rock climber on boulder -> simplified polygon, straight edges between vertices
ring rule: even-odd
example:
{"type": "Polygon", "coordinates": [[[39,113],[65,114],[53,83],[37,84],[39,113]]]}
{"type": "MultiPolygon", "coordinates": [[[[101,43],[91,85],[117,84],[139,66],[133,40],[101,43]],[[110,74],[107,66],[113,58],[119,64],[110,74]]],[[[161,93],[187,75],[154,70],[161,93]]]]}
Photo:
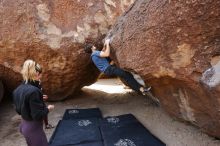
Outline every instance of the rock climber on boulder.
{"type": "MultiPolygon", "coordinates": [[[[89,54],[91,54],[91,58],[96,67],[100,70],[100,72],[104,73],[105,75],[112,76],[114,75],[119,77],[123,79],[128,85],[129,87],[138,92],[143,94],[144,95],[152,95],[150,92],[151,87],[148,87],[148,88],[141,85],[136,81],[131,73],[120,68],[110,64],[107,58],[110,56],[110,39],[106,39],[104,45],[103,49],[100,51],[92,44],[86,44],[85,48],[84,46],[84,51],[89,54]]],[[[158,103],[159,102],[158,100],[154,98],[153,100],[158,103]]]]}

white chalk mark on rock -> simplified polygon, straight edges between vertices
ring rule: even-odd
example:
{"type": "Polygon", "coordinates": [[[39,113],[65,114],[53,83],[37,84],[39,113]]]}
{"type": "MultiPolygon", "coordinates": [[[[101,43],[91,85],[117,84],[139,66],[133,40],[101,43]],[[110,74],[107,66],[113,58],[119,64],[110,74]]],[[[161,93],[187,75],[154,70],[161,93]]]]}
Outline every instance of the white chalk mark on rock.
{"type": "Polygon", "coordinates": [[[202,76],[201,81],[205,84],[210,88],[217,87],[219,84],[220,86],[220,60],[217,64],[210,68],[205,71],[202,76]]]}
{"type": "Polygon", "coordinates": [[[189,101],[189,96],[188,96],[186,91],[184,90],[183,92],[180,88],[178,92],[178,95],[180,100],[179,101],[179,105],[181,114],[184,120],[185,119],[187,121],[195,122],[196,120],[194,116],[193,110],[190,106],[189,101]]]}

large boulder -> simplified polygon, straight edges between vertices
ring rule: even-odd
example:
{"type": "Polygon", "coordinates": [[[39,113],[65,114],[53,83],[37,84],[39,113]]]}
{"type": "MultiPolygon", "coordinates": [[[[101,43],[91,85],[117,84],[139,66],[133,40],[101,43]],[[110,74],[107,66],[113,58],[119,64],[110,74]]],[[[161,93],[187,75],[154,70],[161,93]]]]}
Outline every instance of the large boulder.
{"type": "Polygon", "coordinates": [[[99,73],[95,67],[93,67],[90,61],[90,57],[83,52],[83,47],[86,42],[92,42],[97,44],[102,48],[101,41],[118,16],[124,12],[124,10],[135,0],[107,0],[103,1],[97,0],[47,0],[43,1],[39,0],[1,0],[0,7],[1,7],[0,14],[0,77],[4,77],[7,88],[12,91],[22,80],[21,75],[19,74],[23,62],[27,59],[33,59],[43,66],[43,84],[44,92],[49,95],[51,100],[58,100],[63,99],[78,91],[83,86],[93,83],[97,78],[99,73]]]}
{"type": "Polygon", "coordinates": [[[147,84],[153,86],[153,91],[160,101],[163,108],[173,117],[187,121],[197,126],[210,135],[220,138],[220,37],[220,0],[189,0],[185,1],[159,0],[137,0],[129,10],[122,16],[118,20],[109,33],[108,37],[112,38],[111,47],[112,47],[111,54],[113,59],[120,67],[139,74],[147,84]]]}

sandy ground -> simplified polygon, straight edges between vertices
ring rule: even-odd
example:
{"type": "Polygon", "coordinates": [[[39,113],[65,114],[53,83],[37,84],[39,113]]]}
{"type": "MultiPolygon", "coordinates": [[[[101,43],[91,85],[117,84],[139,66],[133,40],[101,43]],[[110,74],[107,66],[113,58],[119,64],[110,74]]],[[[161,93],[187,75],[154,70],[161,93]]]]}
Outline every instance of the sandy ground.
{"type": "MultiPolygon", "coordinates": [[[[49,120],[51,124],[56,125],[61,118],[66,108],[84,108],[99,107],[101,110],[104,116],[125,114],[130,113],[134,114],[142,123],[146,127],[156,136],[169,146],[220,146],[220,140],[217,140],[203,133],[198,129],[190,125],[185,124],[180,122],[173,119],[168,115],[159,107],[155,106],[147,97],[141,96],[133,92],[129,89],[124,89],[120,81],[115,79],[111,80],[105,79],[101,80],[89,87],[82,89],[82,93],[70,99],[60,102],[54,102],[49,104],[55,104],[55,110],[49,114],[49,120]]],[[[0,104],[0,146],[25,146],[26,144],[23,137],[18,130],[18,126],[20,122],[20,118],[15,112],[12,105],[11,101],[5,101],[0,104]]],[[[54,129],[49,130],[45,130],[48,140],[52,134],[54,129]]]]}

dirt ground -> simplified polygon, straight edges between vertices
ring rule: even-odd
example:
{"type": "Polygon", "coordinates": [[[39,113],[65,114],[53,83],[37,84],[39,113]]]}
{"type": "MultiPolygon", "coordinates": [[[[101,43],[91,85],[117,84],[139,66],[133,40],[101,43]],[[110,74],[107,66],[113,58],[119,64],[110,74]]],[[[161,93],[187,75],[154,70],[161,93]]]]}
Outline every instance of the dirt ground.
{"type": "MultiPolygon", "coordinates": [[[[151,100],[146,97],[137,94],[133,92],[129,89],[125,89],[120,81],[115,79],[103,79],[90,86],[82,89],[82,93],[70,99],[60,102],[53,102],[49,103],[55,105],[54,111],[49,114],[49,122],[55,126],[61,118],[66,108],[84,108],[99,107],[101,110],[104,116],[114,115],[115,116],[117,115],[131,113],[135,115],[137,119],[156,136],[164,142],[168,146],[220,146],[220,140],[217,140],[203,133],[197,128],[175,120],[165,113],[163,109],[154,105],[151,100]]],[[[11,101],[3,101],[0,105],[0,146],[26,146],[23,136],[18,132],[18,126],[20,122],[20,118],[15,112],[11,101]]],[[[45,130],[48,140],[52,134],[54,129],[49,130],[45,130]]]]}

